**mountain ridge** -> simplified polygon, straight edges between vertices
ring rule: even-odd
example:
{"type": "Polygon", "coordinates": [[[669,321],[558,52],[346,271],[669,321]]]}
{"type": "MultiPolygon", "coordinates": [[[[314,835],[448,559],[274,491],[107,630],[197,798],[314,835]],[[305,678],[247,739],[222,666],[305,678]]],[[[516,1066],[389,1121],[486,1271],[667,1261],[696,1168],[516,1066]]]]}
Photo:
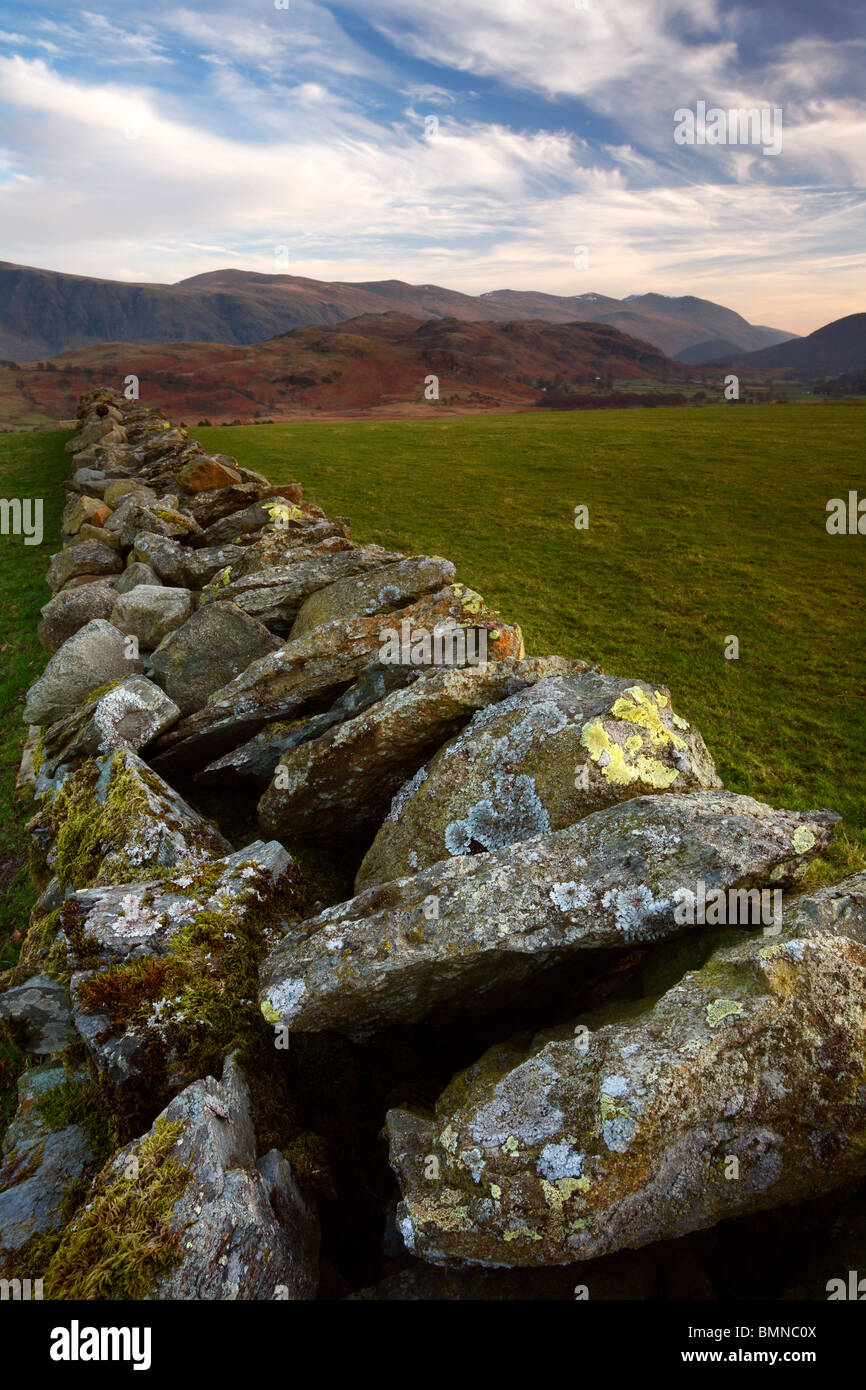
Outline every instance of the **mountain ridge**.
{"type": "Polygon", "coordinates": [[[70,349],[120,341],[145,343],[208,342],[242,345],[260,342],[301,327],[336,324],[364,315],[402,310],[421,320],[452,317],[469,322],[539,320],[556,323],[605,322],[674,356],[701,343],[730,344],[743,353],[794,338],[783,330],[753,325],[733,310],[693,296],[669,297],[649,294],[622,300],[592,293],[562,297],[538,291],[493,290],[476,297],[435,285],[414,285],[396,279],[354,282],[325,281],[279,272],[247,271],[233,266],[199,274],[170,285],[153,282],[126,282],[52,271],[0,260],[0,357],[20,362],[48,358],[70,349]]]}

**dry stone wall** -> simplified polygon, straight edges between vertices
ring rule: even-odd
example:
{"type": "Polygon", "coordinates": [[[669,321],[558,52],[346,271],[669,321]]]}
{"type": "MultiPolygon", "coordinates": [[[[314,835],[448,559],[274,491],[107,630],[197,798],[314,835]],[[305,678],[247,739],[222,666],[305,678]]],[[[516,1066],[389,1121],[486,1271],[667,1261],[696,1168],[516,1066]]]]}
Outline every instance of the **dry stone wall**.
{"type": "MultiPolygon", "coordinates": [[[[277,486],[226,456],[210,454],[153,410],[104,390],[81,399],[63,528],[37,633],[50,658],[25,699],[29,735],[19,781],[30,797],[36,903],[18,966],[1,981],[0,1018],[30,1058],[0,1168],[0,1266],[46,1282],[50,1297],[304,1299],[352,1292],[345,1270],[370,1263],[370,1227],[380,1220],[382,1297],[489,1297],[492,1285],[431,1283],[424,1266],[489,1270],[505,1297],[561,1297],[551,1269],[596,1269],[597,1287],[617,1296],[598,1259],[831,1191],[866,1174],[866,877],[805,894],[798,887],[809,862],[829,846],[838,817],[831,811],[787,812],[723,789],[707,745],[661,686],[611,676],[584,660],[526,655],[519,625],[502,620],[441,556],[409,556],[353,540],[349,521],[303,502],[300,483],[277,486]],[[389,1190],[378,1134],[385,1124],[397,1187],[389,1190]],[[493,1271],[538,1271],[535,1286],[493,1271]]],[[[621,1294],[641,1284],[643,1265],[619,1264],[621,1294]]]]}

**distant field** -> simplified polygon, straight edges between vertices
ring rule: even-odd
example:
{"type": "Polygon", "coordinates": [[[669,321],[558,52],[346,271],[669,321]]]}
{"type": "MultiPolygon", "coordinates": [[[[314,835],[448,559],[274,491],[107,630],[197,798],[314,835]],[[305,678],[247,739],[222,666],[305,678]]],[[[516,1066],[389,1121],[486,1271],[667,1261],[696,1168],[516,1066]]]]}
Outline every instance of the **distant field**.
{"type": "Polygon", "coordinates": [[[461,577],[524,629],[528,650],[584,657],[616,674],[666,683],[679,709],[701,727],[727,786],[794,808],[834,805],[866,844],[866,537],[827,535],[826,501],[856,488],[866,497],[866,405],[860,403],[615,411],[396,422],[311,423],[196,429],[197,438],[280,481],[300,479],[308,499],[351,517],[357,539],[453,558],[461,577]],[[579,503],[590,507],[589,531],[575,531],[572,512],[579,503]],[[726,636],[739,637],[740,660],[724,659],[726,636]]]}

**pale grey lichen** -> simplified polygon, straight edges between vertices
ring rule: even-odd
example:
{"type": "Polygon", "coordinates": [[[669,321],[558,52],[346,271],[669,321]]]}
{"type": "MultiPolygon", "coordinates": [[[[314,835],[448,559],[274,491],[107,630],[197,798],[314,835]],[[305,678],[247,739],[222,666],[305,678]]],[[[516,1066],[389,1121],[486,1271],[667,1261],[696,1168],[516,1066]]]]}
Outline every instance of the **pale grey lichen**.
{"type": "Polygon", "coordinates": [[[552,1182],[571,1177],[577,1178],[582,1175],[586,1154],[577,1152],[565,1141],[545,1145],[540,1154],[536,1166],[538,1173],[552,1182]]]}

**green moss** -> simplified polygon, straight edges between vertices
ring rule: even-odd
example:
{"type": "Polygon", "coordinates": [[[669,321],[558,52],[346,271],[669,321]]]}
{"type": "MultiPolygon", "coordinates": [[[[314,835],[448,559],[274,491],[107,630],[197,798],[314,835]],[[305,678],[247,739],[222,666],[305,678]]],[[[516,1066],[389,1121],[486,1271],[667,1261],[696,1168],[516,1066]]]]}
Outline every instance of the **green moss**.
{"type": "Polygon", "coordinates": [[[38,1098],[38,1107],[43,1123],[52,1131],[61,1130],[71,1125],[78,1125],[85,1131],[96,1163],[101,1166],[129,1136],[124,1134],[124,1118],[118,1106],[116,1091],[105,1081],[95,1076],[70,1073],[64,1081],[38,1098]]]}
{"type": "MultiPolygon", "coordinates": [[[[94,761],[89,761],[65,781],[48,812],[56,837],[55,873],[62,888],[80,889],[99,882],[103,861],[112,853],[117,854],[128,841],[138,818],[147,808],[147,800],[140,783],[127,769],[124,760],[114,757],[104,801],[97,802],[95,790],[100,770],[94,761]]],[[[121,856],[109,876],[110,882],[123,882],[137,877],[141,867],[130,863],[121,856]]]]}
{"type": "Polygon", "coordinates": [[[64,1232],[44,1274],[47,1297],[64,1300],[92,1299],[135,1300],[147,1297],[156,1282],[182,1259],[180,1233],[173,1229],[171,1215],[193,1174],[170,1155],[182,1132],[182,1124],[160,1118],[134,1152],[138,1160],[135,1177],[103,1169],[91,1201],[79,1212],[64,1232]]]}
{"type": "MultiPolygon", "coordinates": [[[[238,912],[236,907],[216,910],[204,907],[168,940],[166,954],[158,958],[140,956],[99,971],[82,982],[78,993],[86,1012],[106,1013],[115,1028],[122,1029],[144,1024],[157,1009],[160,1029],[178,1067],[192,1079],[221,1064],[226,1054],[238,1048],[242,1053],[266,1037],[272,1046],[273,1037],[257,1006],[258,967],[267,945],[265,932],[288,914],[301,915],[305,894],[299,886],[294,893],[286,887],[279,900],[238,912]]],[[[272,892],[268,874],[247,881],[251,898],[272,892]]],[[[213,881],[186,890],[188,896],[210,896],[213,881]]],[[[210,865],[199,877],[210,880],[221,871],[210,865]]]]}
{"type": "Polygon", "coordinates": [[[169,958],[136,957],[126,963],[89,976],[78,985],[78,997],[85,1012],[105,1014],[114,1026],[143,1022],[150,1012],[154,1001],[180,985],[183,977],[176,963],[169,958]]]}

